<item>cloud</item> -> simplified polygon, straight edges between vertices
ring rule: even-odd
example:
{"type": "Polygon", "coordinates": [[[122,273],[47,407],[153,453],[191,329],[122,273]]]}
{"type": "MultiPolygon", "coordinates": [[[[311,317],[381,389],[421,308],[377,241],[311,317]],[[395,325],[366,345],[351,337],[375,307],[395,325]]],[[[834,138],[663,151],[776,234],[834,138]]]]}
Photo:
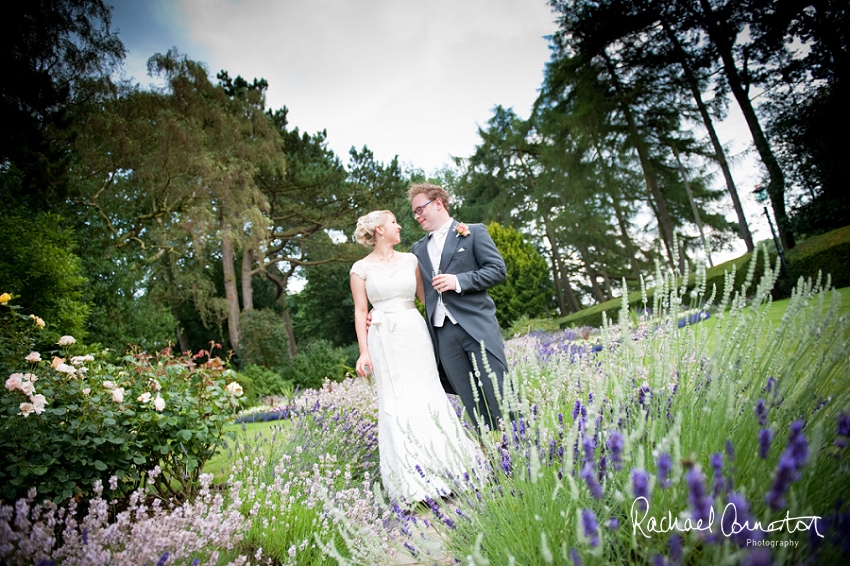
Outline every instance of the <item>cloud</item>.
{"type": "Polygon", "coordinates": [[[495,105],[513,106],[520,115],[527,115],[538,91],[549,50],[544,36],[555,31],[554,17],[544,1],[491,0],[412,2],[393,0],[180,0],[179,7],[189,41],[210,55],[206,61],[213,75],[221,69],[248,79],[263,77],[269,81],[268,106],[275,109],[287,105],[291,124],[309,132],[327,129],[331,148],[344,157],[350,147],[367,145],[384,162],[399,154],[401,161],[431,171],[448,161],[450,154],[464,156],[471,153],[477,140],[477,125],[484,125],[495,105]]]}

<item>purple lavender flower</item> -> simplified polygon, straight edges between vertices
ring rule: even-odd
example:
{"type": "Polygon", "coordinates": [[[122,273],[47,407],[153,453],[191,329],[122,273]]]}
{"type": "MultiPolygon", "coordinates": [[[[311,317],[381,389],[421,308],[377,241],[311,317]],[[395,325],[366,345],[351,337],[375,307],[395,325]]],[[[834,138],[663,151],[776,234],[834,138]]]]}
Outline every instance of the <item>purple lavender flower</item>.
{"type": "Polygon", "coordinates": [[[593,548],[599,545],[598,531],[597,533],[598,525],[596,517],[593,511],[585,508],[586,509],[582,509],[582,523],[584,535],[590,539],[590,544],[593,548]]]}
{"type": "Polygon", "coordinates": [[[610,529],[612,530],[616,530],[618,529],[620,525],[619,521],[616,517],[612,517],[606,522],[606,526],[610,529]]]}
{"type": "Polygon", "coordinates": [[[595,452],[596,444],[593,437],[585,436],[582,440],[582,447],[585,453],[585,457],[587,461],[593,462],[595,458],[595,452]]]}
{"type": "Polygon", "coordinates": [[[583,563],[577,550],[573,547],[571,547],[570,552],[570,557],[574,565],[575,566],[583,566],[583,563]]]}
{"type": "Polygon", "coordinates": [[[842,449],[847,447],[848,443],[848,438],[850,438],[850,415],[842,413],[838,415],[837,420],[836,435],[843,438],[836,438],[835,445],[842,449]]]}
{"type": "MultiPolygon", "coordinates": [[[[636,499],[642,497],[648,501],[649,497],[649,475],[644,470],[636,469],[632,469],[631,473],[633,493],[636,499]]],[[[639,506],[641,510],[646,509],[646,502],[641,501],[639,506]]]]}
{"type": "Polygon", "coordinates": [[[572,417],[574,421],[576,420],[582,408],[582,404],[580,400],[576,400],[574,406],[572,413],[572,417]]]}
{"type": "Polygon", "coordinates": [[[585,465],[580,474],[580,478],[585,480],[592,495],[595,499],[601,499],[603,496],[603,491],[596,479],[592,463],[588,462],[585,465]]]}
{"type": "Polygon", "coordinates": [[[84,545],[88,545],[88,528],[84,526],[82,533],[82,544],[84,545]]]}
{"type": "Polygon", "coordinates": [[[723,456],[719,453],[715,453],[710,455],[710,464],[714,472],[713,497],[717,497],[723,488],[724,481],[723,474],[723,456]]]}
{"type": "Polygon", "coordinates": [[[643,407],[644,406],[648,396],[650,395],[650,389],[647,383],[643,383],[640,387],[638,395],[639,404],[643,407]]]}
{"type": "Polygon", "coordinates": [[[659,455],[657,465],[657,474],[659,486],[663,489],[670,486],[670,482],[669,478],[672,467],[672,461],[669,453],[666,452],[659,455]]]}
{"type": "Polygon", "coordinates": [[[841,436],[850,437],[850,414],[841,413],[837,418],[837,423],[836,434],[841,436]]]}
{"type": "Polygon", "coordinates": [[[734,492],[729,495],[728,504],[732,506],[725,509],[721,520],[721,532],[725,533],[733,542],[739,546],[747,546],[747,540],[761,540],[763,537],[763,532],[759,529],[752,530],[743,526],[749,525],[752,520],[747,500],[740,494],[734,492]]]}
{"type": "Polygon", "coordinates": [[[765,400],[760,398],[757,402],[755,409],[755,413],[758,419],[759,425],[763,427],[767,424],[767,411],[765,400]]]}
{"type": "Polygon", "coordinates": [[[681,537],[677,534],[674,534],[669,541],[670,554],[673,561],[677,564],[681,562],[683,546],[681,537]]]}
{"type": "Polygon", "coordinates": [[[773,435],[771,429],[761,429],[759,432],[759,443],[760,447],[759,451],[759,455],[761,459],[766,459],[768,455],[772,441],[773,435]]]}
{"type": "Polygon", "coordinates": [[[725,444],[725,448],[727,459],[731,462],[735,460],[735,454],[734,447],[731,441],[727,439],[725,444]]]}
{"type": "Polygon", "coordinates": [[[615,430],[610,433],[606,442],[606,446],[610,453],[611,457],[612,466],[614,470],[620,470],[622,466],[622,453],[624,442],[624,437],[619,431],[615,430]]]}
{"type": "Polygon", "coordinates": [[[156,566],[164,566],[164,565],[167,561],[169,557],[169,554],[166,550],[161,556],[158,561],[156,566]]]}
{"type": "Polygon", "coordinates": [[[588,404],[592,404],[593,402],[594,396],[592,391],[588,393],[588,404]]]}
{"type": "Polygon", "coordinates": [[[784,496],[791,483],[800,477],[800,471],[806,464],[808,453],[808,444],[802,433],[803,421],[795,421],[790,427],[789,441],[779,460],[773,483],[765,498],[766,503],[774,510],[778,510],[786,506],[784,496]]]}
{"type": "Polygon", "coordinates": [[[705,490],[703,473],[696,467],[692,467],[685,477],[689,487],[689,503],[692,509],[693,520],[697,522],[702,521],[706,524],[709,522],[712,504],[712,501],[705,490]]]}
{"type": "Polygon", "coordinates": [[[773,563],[771,557],[771,551],[767,548],[753,548],[744,561],[744,566],[771,566],[773,563]]]}
{"type": "Polygon", "coordinates": [[[777,382],[775,378],[773,377],[769,377],[766,384],[766,388],[765,388],[768,393],[773,392],[776,387],[777,382]]]}
{"type": "Polygon", "coordinates": [[[502,449],[502,454],[500,464],[504,472],[507,476],[511,476],[512,470],[512,466],[509,452],[505,449],[502,449]]]}

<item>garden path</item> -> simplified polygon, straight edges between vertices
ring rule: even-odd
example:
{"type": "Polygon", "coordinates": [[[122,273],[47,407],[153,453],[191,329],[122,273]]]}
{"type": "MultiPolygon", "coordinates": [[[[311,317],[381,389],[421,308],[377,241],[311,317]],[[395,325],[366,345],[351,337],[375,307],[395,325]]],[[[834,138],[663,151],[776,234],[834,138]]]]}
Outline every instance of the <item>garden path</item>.
{"type": "Polygon", "coordinates": [[[419,553],[418,557],[414,557],[406,552],[400,552],[389,566],[429,566],[454,564],[455,560],[443,549],[442,538],[432,524],[424,528],[424,519],[432,520],[427,514],[415,514],[418,526],[414,528],[415,535],[411,541],[419,553]]]}

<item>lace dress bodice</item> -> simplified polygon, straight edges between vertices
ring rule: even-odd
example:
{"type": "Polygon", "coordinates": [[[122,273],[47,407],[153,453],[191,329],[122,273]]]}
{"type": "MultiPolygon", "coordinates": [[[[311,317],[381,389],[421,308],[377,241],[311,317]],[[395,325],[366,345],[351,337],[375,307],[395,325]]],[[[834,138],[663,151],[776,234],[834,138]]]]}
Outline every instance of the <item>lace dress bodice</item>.
{"type": "Polygon", "coordinates": [[[367,297],[374,307],[379,309],[399,301],[413,301],[416,293],[416,268],[419,263],[415,255],[408,253],[403,253],[395,263],[388,263],[359,260],[352,266],[351,271],[365,280],[367,297]]]}

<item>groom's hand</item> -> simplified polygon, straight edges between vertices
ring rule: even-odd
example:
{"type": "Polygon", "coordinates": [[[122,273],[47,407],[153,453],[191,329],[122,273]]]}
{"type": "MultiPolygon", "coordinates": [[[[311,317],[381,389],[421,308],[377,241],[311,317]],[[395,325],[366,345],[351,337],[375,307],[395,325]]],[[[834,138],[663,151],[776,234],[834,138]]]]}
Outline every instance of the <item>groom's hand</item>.
{"type": "Polygon", "coordinates": [[[458,288],[458,281],[456,275],[452,274],[440,274],[433,277],[432,282],[432,286],[437,292],[456,291],[458,288]]]}

